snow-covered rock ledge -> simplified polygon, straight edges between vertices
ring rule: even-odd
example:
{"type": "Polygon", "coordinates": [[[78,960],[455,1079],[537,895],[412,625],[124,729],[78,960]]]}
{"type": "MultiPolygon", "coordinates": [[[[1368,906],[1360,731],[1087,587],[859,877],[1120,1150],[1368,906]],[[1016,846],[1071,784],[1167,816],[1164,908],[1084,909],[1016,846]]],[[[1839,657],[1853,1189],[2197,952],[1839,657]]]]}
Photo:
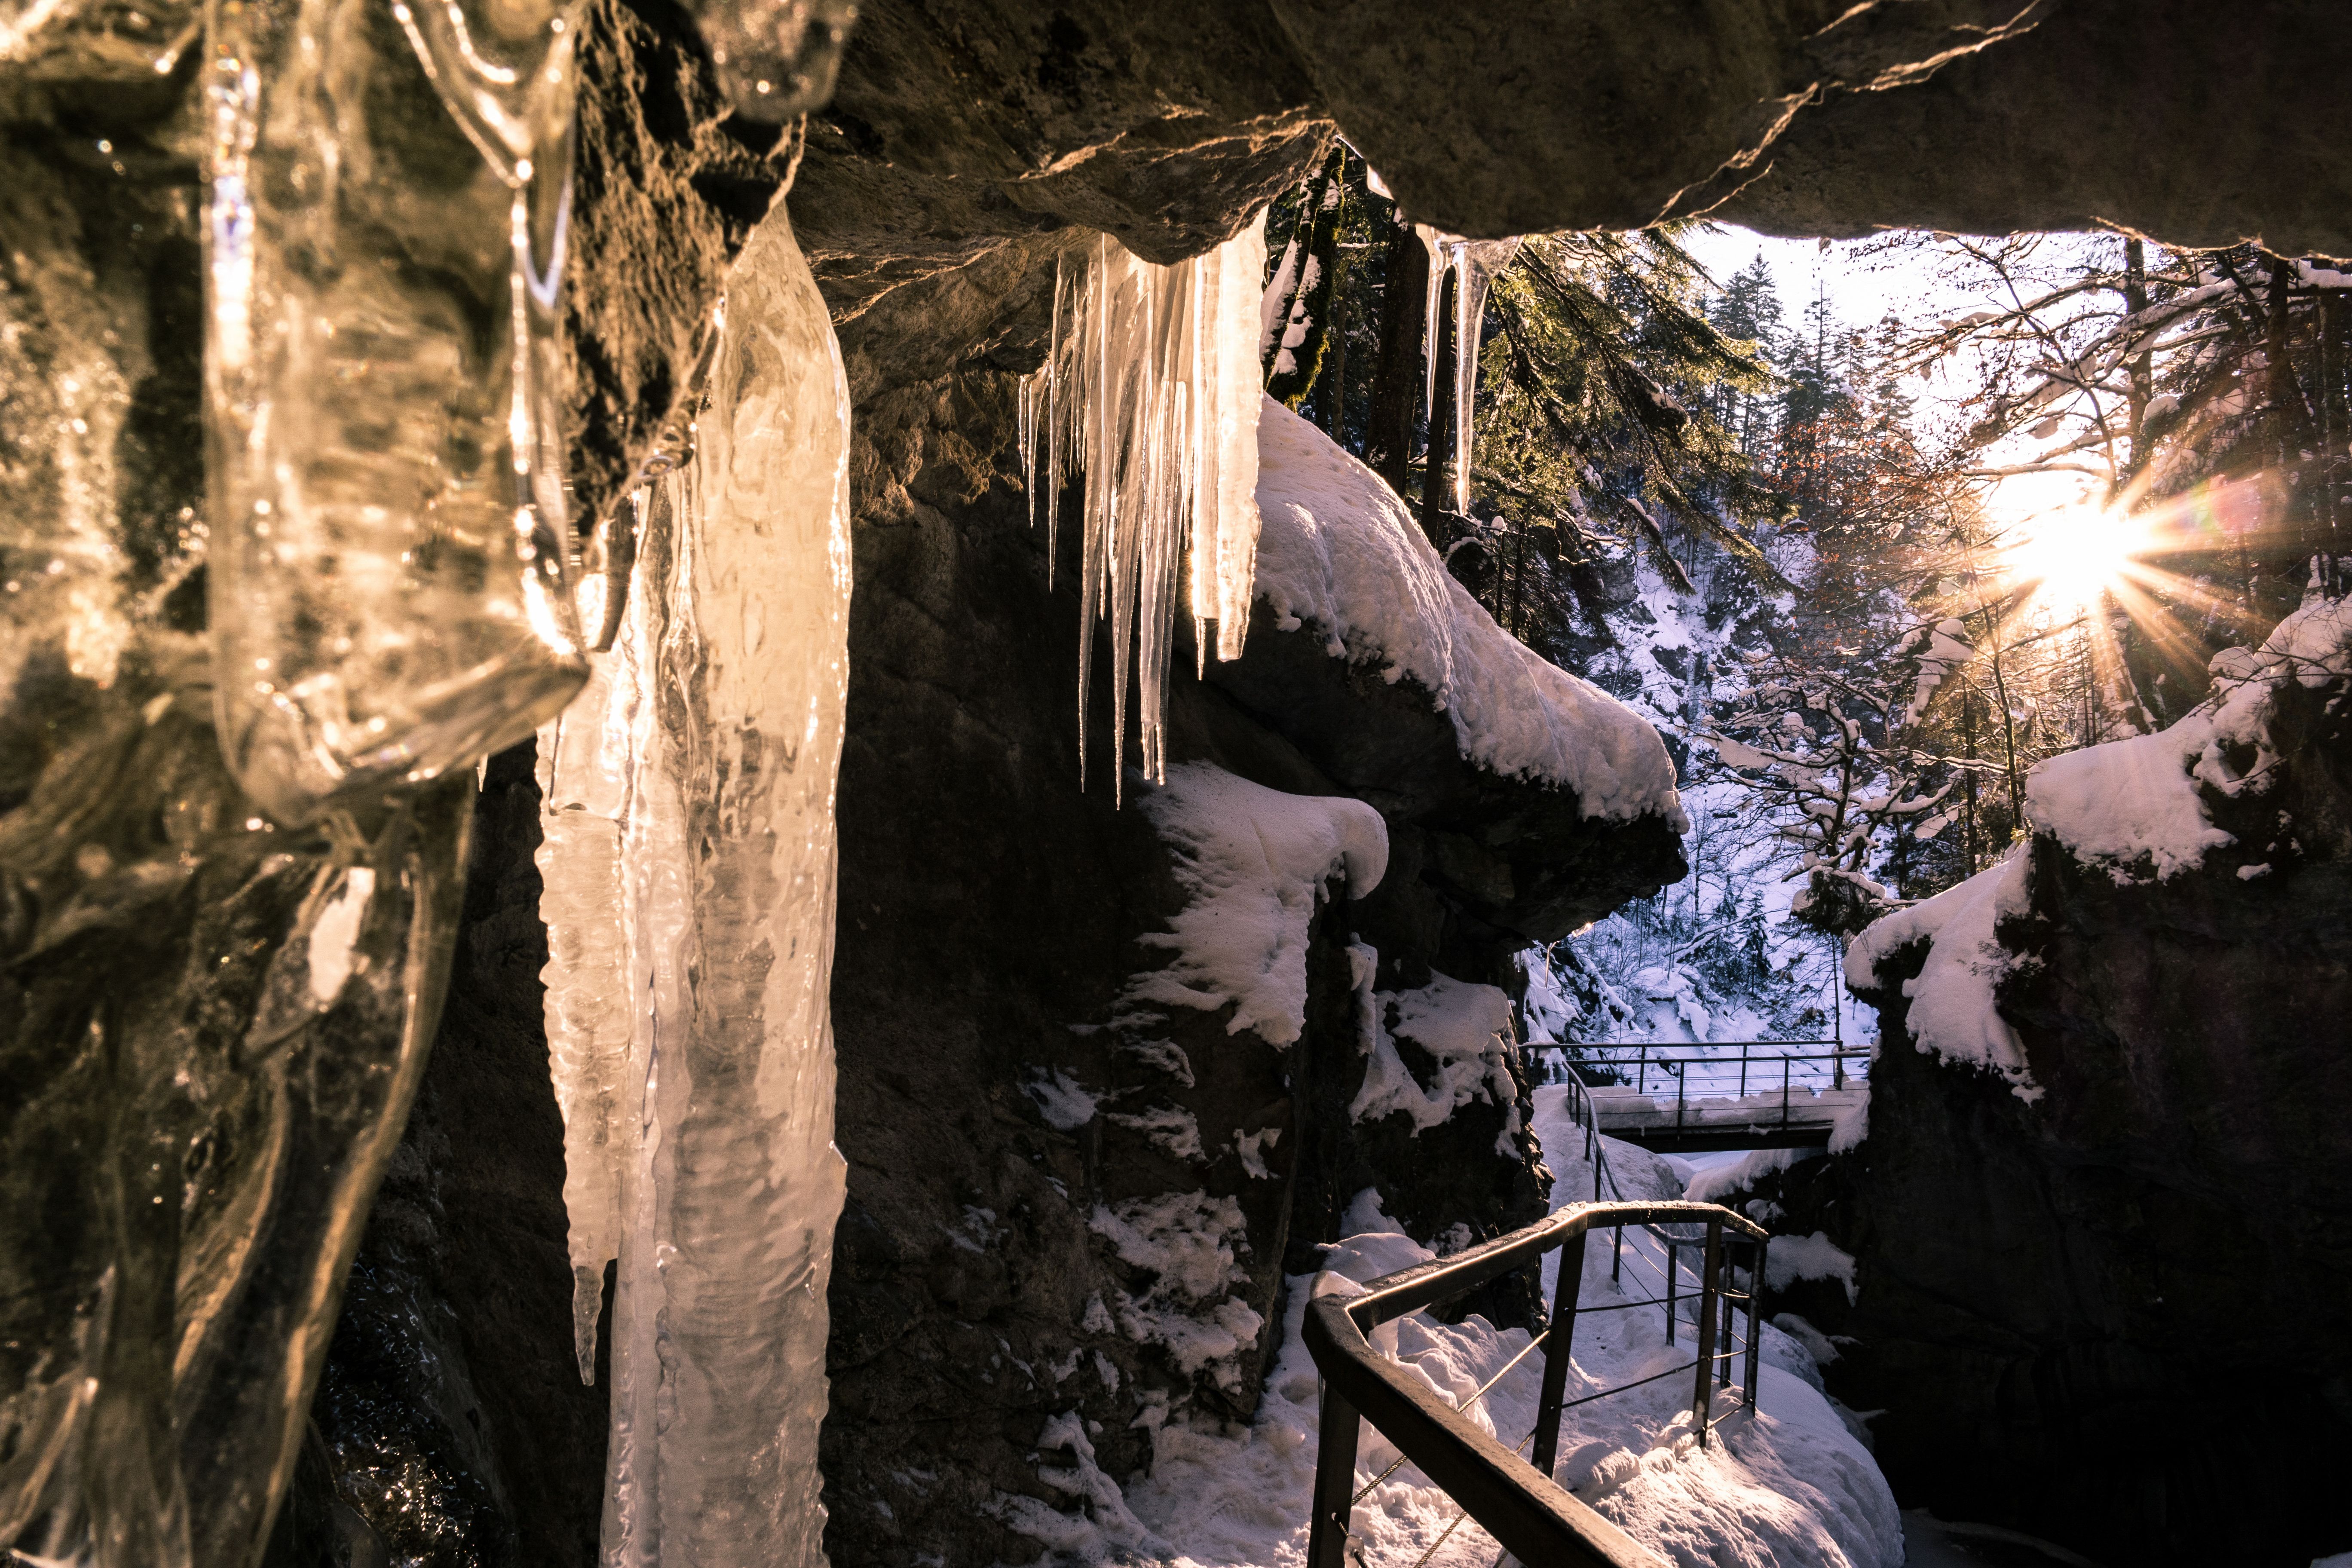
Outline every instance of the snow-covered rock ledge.
{"type": "MultiPolygon", "coordinates": [[[[1686,827],[1672,759],[1654,727],[1621,701],[1529,651],[1502,629],[1454,577],[1402,503],[1379,477],[1305,420],[1272,401],[1261,405],[1257,499],[1264,519],[1256,563],[1256,602],[1242,658],[1207,666],[1206,684],[1287,742],[1331,788],[1375,805],[1390,825],[1393,869],[1366,915],[1373,926],[1393,921],[1441,932],[1437,969],[1465,979],[1491,976],[1528,942],[1555,939],[1684,875],[1681,837],[1686,827]]],[[[1423,984],[1382,970],[1381,985],[1423,984]]]]}
{"type": "Polygon", "coordinates": [[[2214,688],[2209,700],[2166,730],[2063,754],[2038,764],[2027,780],[2026,798],[2036,840],[1957,887],[1876,921],[1852,941],[1844,964],[1847,984],[1865,997],[1896,988],[1906,1003],[1904,1028],[1922,1053],[1991,1072],[2029,1103],[2041,1097],[2018,1032],[1999,1005],[2000,984],[2039,963],[2011,925],[2032,918],[2041,868],[2063,858],[2080,873],[2126,889],[2171,882],[2221,857],[2236,880],[2253,883],[2290,868],[2305,855],[2291,811],[2272,810],[2265,803],[2283,776],[2286,742],[2274,731],[2284,704],[2301,707],[2352,675],[2352,601],[2308,605],[2282,622],[2257,649],[2227,649],[2213,659],[2214,688]]]}
{"type": "Polygon", "coordinates": [[[1877,1458],[1898,1490],[1951,1516],[2016,1528],[2109,1562],[2308,1562],[2347,1541],[2332,1490],[2352,1421],[2302,1391],[2352,1373],[2340,1334],[2341,1248],[2308,1217],[2352,1205],[2340,1130],[2352,1112],[2352,1058],[2342,1047],[2352,991],[2352,608],[2322,602],[2289,616],[2260,647],[2219,656],[2212,698],[2172,728],[2045,763],[2029,782],[2035,836],[1994,868],[1867,929],[1849,949],[1848,980],[1882,1011],[1867,1139],[1840,1155],[1742,1172],[1731,1201],[1778,1206],[1777,1230],[1822,1236],[1853,1257],[1853,1280],[1777,1280],[1767,1310],[1799,1313],[1837,1344],[1828,1390],[1874,1419],[1877,1458]],[[2299,1367],[2290,1387],[2266,1369],[2299,1367]]]}
{"type": "Polygon", "coordinates": [[[1318,638],[1331,657],[1370,668],[1391,684],[1410,678],[1448,718],[1464,758],[1497,774],[1542,782],[1574,793],[1585,816],[1624,821],[1653,814],[1685,832],[1674,763],[1654,727],[1616,699],[1537,655],[1502,628],[1455,578],[1392,489],[1312,424],[1268,397],[1261,409],[1257,498],[1263,521],[1256,565],[1256,588],[1280,631],[1318,638]]]}

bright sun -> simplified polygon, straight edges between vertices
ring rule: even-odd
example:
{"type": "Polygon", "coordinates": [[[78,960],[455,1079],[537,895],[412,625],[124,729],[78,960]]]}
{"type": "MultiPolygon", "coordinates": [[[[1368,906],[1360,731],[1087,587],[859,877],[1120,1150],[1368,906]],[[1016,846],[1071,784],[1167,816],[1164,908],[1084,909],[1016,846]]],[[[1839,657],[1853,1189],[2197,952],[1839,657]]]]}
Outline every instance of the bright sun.
{"type": "Polygon", "coordinates": [[[2143,546],[2142,531],[2130,518],[2091,505],[2060,507],[2021,521],[2005,552],[2008,564],[2018,579],[2034,584],[2034,596],[2055,609],[2072,612],[2091,605],[2123,576],[2126,565],[2143,546]]]}

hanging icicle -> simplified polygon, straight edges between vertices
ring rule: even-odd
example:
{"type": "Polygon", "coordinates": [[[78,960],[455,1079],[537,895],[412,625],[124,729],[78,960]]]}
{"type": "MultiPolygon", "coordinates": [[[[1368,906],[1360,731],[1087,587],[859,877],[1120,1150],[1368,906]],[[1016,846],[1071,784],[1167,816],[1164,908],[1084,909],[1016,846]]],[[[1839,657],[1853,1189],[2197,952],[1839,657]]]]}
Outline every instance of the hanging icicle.
{"type": "MultiPolygon", "coordinates": [[[[1433,432],[1438,427],[1435,404],[1440,310],[1444,276],[1450,269],[1456,277],[1454,324],[1456,347],[1454,385],[1455,447],[1453,483],[1454,511],[1467,515],[1474,442],[1472,410],[1477,378],[1484,304],[1491,281],[1508,266],[1522,240],[1517,237],[1497,240],[1471,240],[1415,223],[1414,229],[1430,256],[1425,308],[1425,403],[1433,432]]],[[[1439,461],[1442,455],[1433,450],[1430,461],[1439,461]]]]}
{"type": "Polygon", "coordinates": [[[240,783],[283,822],[460,768],[528,733],[568,703],[587,675],[565,571],[570,538],[562,479],[561,296],[568,228],[576,0],[457,1],[391,8],[400,33],[372,28],[361,3],[216,2],[209,9],[206,413],[210,447],[209,616],[221,742],[240,783]],[[452,155],[422,178],[415,103],[386,85],[419,65],[477,155],[452,155]]]}
{"type": "Polygon", "coordinates": [[[602,1561],[606,1568],[710,1568],[739,1563],[821,1565],[824,1521],[815,1439],[825,1410],[826,1281],[845,1167],[832,1143],[835,1071],[828,1005],[835,900],[834,792],[844,731],[849,581],[848,401],[837,344],[814,278],[779,205],[756,230],[729,278],[725,331],[688,460],[646,488],[639,550],[614,644],[583,698],[541,732],[546,1003],[551,1072],[564,1129],[576,1345],[583,1378],[593,1373],[600,1289],[607,1262],[617,1265],[609,1325],[611,1420],[602,1561]]]}
{"type": "Polygon", "coordinates": [[[1082,782],[1094,623],[1111,623],[1114,795],[1124,795],[1120,768],[1132,659],[1144,775],[1164,781],[1164,684],[1173,642],[1179,569],[1189,562],[1196,646],[1204,660],[1213,620],[1220,659],[1238,658],[1247,627],[1258,529],[1255,435],[1260,395],[1259,307],[1265,254],[1263,214],[1238,236],[1210,253],[1166,268],[1140,260],[1108,236],[1097,236],[1079,265],[1057,270],[1048,359],[1021,387],[1019,439],[1034,518],[1044,510],[1052,556],[1060,489],[1070,476],[1084,472],[1079,707],[1082,782]]]}

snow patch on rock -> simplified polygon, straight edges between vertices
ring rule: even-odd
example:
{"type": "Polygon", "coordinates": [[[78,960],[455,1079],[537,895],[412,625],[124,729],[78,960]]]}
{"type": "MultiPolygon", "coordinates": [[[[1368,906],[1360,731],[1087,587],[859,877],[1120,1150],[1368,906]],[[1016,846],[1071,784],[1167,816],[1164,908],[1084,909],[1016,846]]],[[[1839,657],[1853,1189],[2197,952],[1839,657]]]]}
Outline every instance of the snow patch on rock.
{"type": "Polygon", "coordinates": [[[1392,490],[1372,471],[1299,416],[1268,399],[1260,414],[1257,500],[1262,518],[1255,586],[1285,632],[1311,627],[1331,655],[1378,668],[1391,682],[1410,675],[1449,714],[1463,755],[1496,773],[1538,779],[1574,791],[1585,816],[1624,821],[1654,812],[1680,833],[1689,827],[1677,796],[1675,767],[1655,728],[1614,698],[1535,654],[1501,628],[1456,580],[1392,490]]]}
{"type": "Polygon", "coordinates": [[[1357,957],[1372,950],[1351,948],[1358,984],[1360,1049],[1369,1058],[1364,1079],[1349,1107],[1350,1120],[1360,1123],[1400,1113],[1410,1121],[1414,1135],[1450,1120],[1458,1110],[1475,1100],[1485,1100],[1505,1110],[1505,1125],[1497,1140],[1498,1153],[1508,1160],[1518,1157],[1515,1141],[1521,1129],[1515,1080],[1508,1067],[1513,1006],[1507,995],[1496,987],[1461,982],[1434,972],[1428,986],[1400,992],[1372,992],[1370,976],[1376,964],[1357,957]],[[1433,1080],[1425,1086],[1403,1060],[1395,1041],[1408,1037],[1435,1059],[1433,1080]]]}
{"type": "Polygon", "coordinates": [[[1858,1297],[1854,1258],[1832,1243],[1824,1233],[1817,1231],[1809,1237],[1774,1237],[1767,1246],[1765,1275],[1769,1290],[1783,1291],[1798,1280],[1835,1280],[1843,1285],[1850,1304],[1858,1297]]]}
{"type": "Polygon", "coordinates": [[[1239,1352],[1255,1345],[1264,1321],[1255,1310],[1228,1293],[1250,1279],[1236,1257],[1248,1251],[1245,1220],[1236,1200],[1188,1191],[1095,1207],[1088,1227],[1107,1239],[1120,1260],[1155,1276],[1139,1298],[1118,1290],[1108,1310],[1129,1339],[1164,1346],[1177,1368],[1189,1376],[1208,1368],[1214,1383],[1230,1393],[1240,1393],[1239,1352]]]}
{"type": "Polygon", "coordinates": [[[2200,787],[2229,796],[2264,788],[2275,759],[2268,727],[2276,689],[2291,680],[2313,688],[2352,673],[2352,601],[2334,600],[2305,605],[2282,621],[2259,649],[2226,649],[2212,660],[2215,687],[2209,701],[2164,731],[2066,753],[2040,763],[2027,781],[2027,807],[2037,830],[2052,834],[2081,860],[2104,867],[2118,882],[2168,879],[2201,864],[2208,851],[2234,843],[2233,837],[2212,823],[2200,787]]]}
{"type": "Polygon", "coordinates": [[[1164,932],[1142,936],[1143,944],[1173,950],[1166,966],[1134,976],[1125,994],[1128,1003],[1213,1011],[1231,1004],[1234,1009],[1227,1032],[1254,1028],[1269,1044],[1286,1047],[1299,1038],[1307,998],[1306,958],[1312,916],[1330,878],[1343,875],[1350,896],[1360,898],[1379,885],[1389,855],[1385,824],[1375,808],[1351,798],[1292,795],[1247,782],[1207,763],[1171,767],[1166,785],[1148,791],[1137,804],[1160,835],[1176,849],[1175,877],[1189,900],[1164,932]]]}
{"type": "MultiPolygon", "coordinates": [[[[1911,1000],[1907,1024],[1917,1047],[1950,1061],[1981,1068],[2006,1079],[2019,1097],[2030,1102],[2042,1095],[2028,1068],[2021,1042],[1995,1003],[1995,987],[2021,960],[2000,942],[1995,932],[2000,919],[2023,915],[2028,909],[2028,858],[2021,846],[1994,866],[1941,893],[1875,921],[1854,938],[1847,949],[1844,970],[1849,985],[1863,991],[1885,986],[1879,965],[1895,952],[1925,940],[1931,948],[1918,976],[1903,984],[1903,994],[1911,1000]]],[[[1858,1143],[1866,1121],[1851,1141],[1858,1143]]]]}

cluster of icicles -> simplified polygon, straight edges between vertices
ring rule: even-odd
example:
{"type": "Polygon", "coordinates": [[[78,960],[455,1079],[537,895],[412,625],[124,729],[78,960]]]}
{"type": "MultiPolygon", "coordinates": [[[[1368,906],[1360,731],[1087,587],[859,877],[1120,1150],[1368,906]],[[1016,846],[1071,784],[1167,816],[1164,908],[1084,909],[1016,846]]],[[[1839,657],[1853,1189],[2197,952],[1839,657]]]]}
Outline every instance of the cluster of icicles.
{"type": "Polygon", "coordinates": [[[1261,388],[1259,308],[1265,260],[1263,215],[1221,247],[1169,267],[1140,260],[1109,236],[1096,236],[1077,266],[1057,265],[1048,358],[1021,386],[1019,439],[1034,521],[1040,509],[1047,519],[1049,563],[1057,552],[1060,490],[1072,473],[1084,473],[1078,732],[1083,777],[1095,622],[1108,619],[1111,627],[1114,794],[1121,793],[1129,661],[1133,660],[1143,776],[1163,783],[1165,680],[1174,644],[1180,578],[1187,573],[1197,659],[1205,663],[1214,621],[1217,657],[1237,658],[1247,629],[1258,532],[1256,433],[1261,388]]]}
{"type": "MultiPolygon", "coordinates": [[[[1256,430],[1266,338],[1265,213],[1216,250],[1168,267],[1143,261],[1106,234],[1058,263],[1046,362],[1020,384],[1019,443],[1034,526],[1042,510],[1048,531],[1049,584],[1057,554],[1061,490],[1074,475],[1083,474],[1078,716],[1082,781],[1097,622],[1109,623],[1114,796],[1121,794],[1131,663],[1143,778],[1165,783],[1165,689],[1181,597],[1192,620],[1196,660],[1238,658],[1247,632],[1258,529],[1256,430]]],[[[1515,255],[1519,239],[1473,240],[1415,225],[1430,257],[1425,314],[1425,403],[1436,428],[1439,320],[1446,274],[1455,276],[1453,415],[1458,439],[1452,480],[1456,511],[1468,511],[1480,326],[1489,286],[1515,255]]]]}
{"type": "Polygon", "coordinates": [[[1521,239],[1471,240],[1417,224],[1414,230],[1430,255],[1425,307],[1425,403],[1433,432],[1438,427],[1436,401],[1440,320],[1445,275],[1450,271],[1456,279],[1454,300],[1454,428],[1458,435],[1452,476],[1455,513],[1468,514],[1474,445],[1472,411],[1479,364],[1480,334],[1486,299],[1494,278],[1501,273],[1516,254],[1521,239]]]}

